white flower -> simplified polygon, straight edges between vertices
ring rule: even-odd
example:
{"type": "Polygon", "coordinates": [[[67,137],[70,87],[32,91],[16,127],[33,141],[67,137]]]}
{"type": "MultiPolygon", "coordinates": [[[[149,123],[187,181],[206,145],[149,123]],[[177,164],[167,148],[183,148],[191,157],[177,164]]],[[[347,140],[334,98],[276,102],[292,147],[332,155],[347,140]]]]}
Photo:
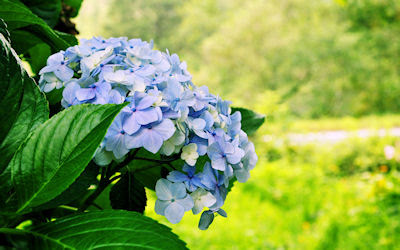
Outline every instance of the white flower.
{"type": "Polygon", "coordinates": [[[216,202],[216,198],[209,192],[201,188],[198,188],[197,190],[190,194],[194,202],[194,205],[192,209],[193,214],[198,214],[202,211],[204,207],[211,207],[216,202]]]}
{"type": "Polygon", "coordinates": [[[188,165],[193,166],[195,165],[199,155],[197,151],[197,146],[195,143],[191,143],[183,147],[181,155],[181,159],[185,161],[188,165]]]}

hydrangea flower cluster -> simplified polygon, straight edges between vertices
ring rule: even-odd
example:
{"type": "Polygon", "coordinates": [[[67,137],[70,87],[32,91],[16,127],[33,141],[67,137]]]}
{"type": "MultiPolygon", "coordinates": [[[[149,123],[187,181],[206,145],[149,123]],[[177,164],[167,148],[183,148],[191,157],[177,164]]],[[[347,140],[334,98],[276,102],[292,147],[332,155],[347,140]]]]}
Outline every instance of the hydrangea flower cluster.
{"type": "Polygon", "coordinates": [[[181,62],[178,55],[153,49],[153,44],[138,39],[116,38],[105,39],[98,37],[88,40],[81,40],[80,44],[54,54],[48,58],[47,65],[40,72],[39,84],[42,91],[50,92],[56,89],[62,89],[62,104],[64,108],[83,103],[102,104],[112,103],[114,104],[129,103],[114,120],[94,158],[95,162],[102,166],[110,164],[112,160],[121,161],[132,149],[143,148],[151,152],[169,156],[177,153],[185,163],[181,171],[171,171],[165,179],[158,180],[155,187],[157,198],[155,209],[156,213],[163,215],[172,223],[178,223],[189,209],[195,214],[202,212],[204,208],[209,208],[201,215],[200,228],[207,228],[211,222],[215,212],[227,216],[221,208],[225,200],[230,179],[235,178],[240,182],[245,182],[249,177],[249,171],[255,167],[257,159],[253,143],[249,141],[245,132],[241,130],[241,112],[230,113],[230,102],[210,94],[206,86],[198,87],[193,84],[185,62],[181,62]],[[205,165],[197,163],[200,157],[206,157],[205,165]]]}

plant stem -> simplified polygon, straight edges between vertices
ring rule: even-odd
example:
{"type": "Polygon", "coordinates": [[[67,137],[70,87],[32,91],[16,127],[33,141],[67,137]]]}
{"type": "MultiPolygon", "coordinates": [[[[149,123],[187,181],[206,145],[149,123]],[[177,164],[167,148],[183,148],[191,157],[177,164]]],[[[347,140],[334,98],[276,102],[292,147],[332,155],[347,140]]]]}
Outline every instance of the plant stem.
{"type": "Polygon", "coordinates": [[[146,161],[153,162],[161,164],[167,164],[178,159],[179,159],[179,157],[175,157],[170,159],[162,160],[153,159],[140,157],[137,157],[134,159],[138,160],[142,160],[146,161]]]}

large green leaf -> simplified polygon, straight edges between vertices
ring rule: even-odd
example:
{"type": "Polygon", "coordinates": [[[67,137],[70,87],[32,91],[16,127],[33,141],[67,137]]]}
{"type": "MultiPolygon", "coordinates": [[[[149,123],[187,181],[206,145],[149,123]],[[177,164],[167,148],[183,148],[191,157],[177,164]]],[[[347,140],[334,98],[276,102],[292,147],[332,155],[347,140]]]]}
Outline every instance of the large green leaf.
{"type": "MultiPolygon", "coordinates": [[[[47,101],[32,78],[29,77],[21,65],[19,60],[3,33],[0,33],[0,124],[0,174],[6,168],[13,155],[22,142],[23,142],[31,131],[48,119],[49,113],[47,101]]],[[[6,31],[4,24],[0,21],[3,31],[6,31]]]]}
{"type": "Polygon", "coordinates": [[[61,9],[61,0],[21,0],[32,12],[44,20],[50,27],[54,27],[57,23],[60,15],[61,9]]]}
{"type": "Polygon", "coordinates": [[[24,55],[29,63],[32,71],[36,76],[40,70],[45,66],[48,58],[51,54],[51,50],[49,46],[47,44],[43,43],[39,43],[34,46],[28,50],[27,54],[24,55]]]}
{"type": "Polygon", "coordinates": [[[265,116],[257,113],[253,111],[243,108],[236,107],[232,107],[232,113],[237,112],[235,111],[240,111],[242,118],[241,122],[242,126],[242,130],[246,132],[249,136],[250,135],[254,134],[259,127],[263,124],[265,120],[265,116]]]}
{"type": "MultiPolygon", "coordinates": [[[[22,30],[27,31],[31,34],[36,38],[40,38],[44,42],[48,44],[52,47],[54,51],[65,49],[71,45],[66,41],[60,37],[57,33],[50,28],[46,22],[36,15],[27,7],[20,2],[5,0],[0,0],[0,17],[8,24],[10,32],[12,38],[14,32],[22,30]]],[[[21,37],[17,40],[13,39],[13,43],[24,43],[31,44],[30,39],[30,35],[25,37],[21,37]]],[[[16,51],[19,53],[23,53],[25,51],[16,51]]],[[[24,47],[24,45],[18,45],[18,47],[24,47]]]]}
{"type": "Polygon", "coordinates": [[[90,105],[86,104],[73,106],[59,113],[33,131],[30,137],[21,146],[14,156],[6,170],[0,178],[0,182],[8,179],[12,179],[12,185],[14,190],[5,190],[9,192],[13,191],[6,202],[5,207],[19,213],[23,213],[27,212],[32,208],[40,205],[54,198],[70,186],[85,168],[92,158],[97,148],[103,139],[107,130],[114,118],[125,104],[117,105],[90,105]]]}
{"type": "Polygon", "coordinates": [[[76,45],[78,44],[78,40],[77,39],[74,35],[66,33],[56,30],[54,30],[56,34],[62,38],[64,40],[70,44],[70,46],[76,45]]]}
{"type": "Polygon", "coordinates": [[[28,231],[8,229],[0,229],[0,235],[2,235],[6,243],[18,242],[26,249],[95,249],[99,248],[106,249],[186,249],[186,244],[182,241],[167,227],[153,220],[138,213],[134,212],[111,210],[103,210],[105,211],[91,212],[61,218],[49,223],[44,224],[28,231]]]}
{"type": "Polygon", "coordinates": [[[39,206],[34,208],[35,211],[58,207],[57,206],[61,205],[69,205],[71,202],[82,199],[83,196],[88,193],[88,188],[93,185],[98,183],[97,177],[99,173],[99,166],[91,162],[85,169],[77,179],[65,190],[59,195],[53,199],[39,206]]]}
{"type": "Polygon", "coordinates": [[[112,209],[121,209],[130,211],[134,211],[138,212],[143,213],[145,209],[147,200],[145,189],[142,183],[137,180],[132,172],[127,171],[127,172],[123,174],[119,181],[114,185],[112,186],[109,198],[111,202],[112,209]]]}

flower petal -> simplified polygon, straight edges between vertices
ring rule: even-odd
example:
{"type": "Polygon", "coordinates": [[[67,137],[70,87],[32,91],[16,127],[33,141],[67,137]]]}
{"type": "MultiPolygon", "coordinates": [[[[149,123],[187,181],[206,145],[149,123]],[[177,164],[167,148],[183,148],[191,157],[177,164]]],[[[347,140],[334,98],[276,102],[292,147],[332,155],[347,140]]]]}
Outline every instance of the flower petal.
{"type": "Polygon", "coordinates": [[[173,198],[176,199],[181,199],[185,198],[187,194],[186,192],[186,188],[184,184],[182,183],[171,183],[170,190],[171,193],[173,198]]]}
{"type": "Polygon", "coordinates": [[[163,138],[153,129],[149,129],[145,128],[141,130],[143,131],[141,135],[143,144],[143,147],[147,150],[155,154],[156,153],[158,152],[161,147],[163,143],[163,138]]]}
{"type": "Polygon", "coordinates": [[[170,191],[172,184],[171,182],[165,179],[159,179],[156,183],[155,189],[157,197],[161,200],[168,201],[172,199],[173,197],[171,191],[170,191]]]}
{"type": "Polygon", "coordinates": [[[178,171],[173,171],[168,174],[167,179],[173,182],[183,182],[189,180],[188,176],[178,171]]]}
{"type": "Polygon", "coordinates": [[[157,133],[161,135],[162,139],[165,140],[169,139],[173,135],[175,131],[175,127],[173,123],[170,119],[164,119],[162,122],[153,127],[154,130],[158,132],[157,133]]]}
{"type": "Polygon", "coordinates": [[[193,208],[194,204],[192,197],[188,194],[187,194],[185,198],[177,200],[175,201],[178,203],[183,207],[184,207],[184,210],[187,211],[191,210],[193,208]]]}
{"type": "Polygon", "coordinates": [[[171,201],[164,201],[157,199],[155,205],[155,212],[160,215],[165,215],[165,210],[167,206],[171,204],[171,201]]]}
{"type": "Polygon", "coordinates": [[[180,205],[180,204],[176,202],[172,202],[172,203],[168,205],[164,211],[165,216],[168,220],[170,222],[173,224],[176,224],[180,222],[184,214],[184,207],[180,205]]]}

